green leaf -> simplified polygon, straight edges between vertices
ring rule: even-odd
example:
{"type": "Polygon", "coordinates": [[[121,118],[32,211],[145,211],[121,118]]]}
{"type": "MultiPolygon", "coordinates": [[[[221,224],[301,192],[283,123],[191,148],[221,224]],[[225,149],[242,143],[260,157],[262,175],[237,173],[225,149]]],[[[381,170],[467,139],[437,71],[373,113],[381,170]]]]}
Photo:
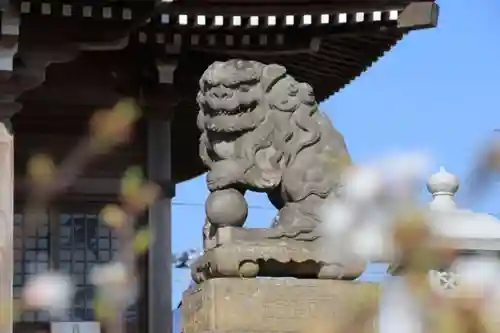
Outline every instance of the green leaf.
{"type": "Polygon", "coordinates": [[[147,251],[148,251],[150,242],[151,242],[151,234],[148,228],[143,228],[137,232],[134,238],[133,245],[133,249],[136,254],[141,254],[147,251]]]}

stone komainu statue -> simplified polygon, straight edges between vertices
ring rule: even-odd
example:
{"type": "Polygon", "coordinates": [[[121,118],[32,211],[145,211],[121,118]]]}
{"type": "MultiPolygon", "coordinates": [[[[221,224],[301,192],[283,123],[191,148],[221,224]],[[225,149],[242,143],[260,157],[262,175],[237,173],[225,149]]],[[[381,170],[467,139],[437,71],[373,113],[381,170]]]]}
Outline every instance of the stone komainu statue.
{"type": "MultiPolygon", "coordinates": [[[[200,155],[203,161],[210,169],[207,178],[208,187],[211,192],[206,203],[207,218],[204,229],[204,250],[218,249],[207,254],[193,268],[196,282],[206,278],[205,269],[209,269],[211,275],[227,276],[238,272],[246,276],[254,276],[260,269],[257,262],[261,257],[272,258],[280,262],[303,262],[316,259],[309,257],[311,252],[306,247],[314,243],[318,236],[314,229],[321,222],[318,210],[328,196],[335,193],[340,187],[341,168],[350,164],[350,158],[342,135],[334,129],[327,117],[319,111],[311,86],[297,81],[289,75],[283,66],[243,60],[232,60],[225,62],[216,62],[207,69],[200,80],[200,90],[197,96],[199,106],[198,125],[202,133],[200,139],[200,155]],[[246,190],[265,192],[272,203],[279,211],[270,229],[242,229],[249,209],[243,196],[246,190]],[[275,246],[272,240],[279,240],[283,246],[283,238],[288,239],[289,252],[278,259],[275,252],[264,253],[275,246]],[[250,271],[245,273],[241,265],[253,261],[250,271]],[[229,265],[230,257],[236,258],[234,264],[229,265]],[[263,253],[257,254],[256,248],[262,248],[263,253]],[[263,247],[264,242],[271,246],[263,247]],[[297,257],[301,250],[303,255],[297,257]]],[[[341,274],[333,271],[323,274],[329,278],[341,274]]],[[[272,268],[268,274],[284,274],[272,268]]],[[[354,275],[358,274],[357,267],[354,275]]]]}
{"type": "Polygon", "coordinates": [[[231,60],[226,62],[216,62],[207,69],[200,80],[200,89],[197,99],[199,106],[198,125],[202,133],[200,139],[200,155],[203,161],[210,169],[207,180],[210,191],[234,188],[241,191],[250,190],[267,193],[271,202],[280,211],[273,226],[287,227],[291,226],[314,227],[320,222],[316,209],[328,195],[338,187],[340,171],[333,169],[336,161],[344,165],[350,161],[343,137],[331,124],[327,117],[319,111],[311,86],[297,81],[280,65],[265,65],[256,61],[231,60]]]}

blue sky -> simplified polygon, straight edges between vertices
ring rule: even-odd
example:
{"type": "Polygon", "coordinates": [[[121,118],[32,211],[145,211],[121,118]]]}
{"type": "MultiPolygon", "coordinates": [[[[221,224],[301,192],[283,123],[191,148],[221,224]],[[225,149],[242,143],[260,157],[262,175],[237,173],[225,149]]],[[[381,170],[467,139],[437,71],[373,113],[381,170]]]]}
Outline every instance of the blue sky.
{"type": "MultiPolygon", "coordinates": [[[[371,68],[347,87],[322,104],[321,109],[328,114],[335,126],[344,134],[351,154],[355,162],[364,162],[382,154],[396,151],[419,150],[428,152],[433,156],[436,172],[441,165],[464,180],[477,147],[490,136],[494,128],[500,128],[500,16],[500,0],[437,0],[441,7],[439,26],[435,29],[411,33],[371,68]]],[[[207,195],[205,187],[205,175],[179,185],[173,208],[172,244],[174,252],[201,245],[201,229],[204,218],[204,201],[207,195]]],[[[253,227],[267,227],[276,212],[263,195],[247,195],[251,207],[247,225],[253,227]]],[[[188,270],[175,269],[173,275],[173,305],[177,304],[190,279],[188,270]]],[[[500,208],[490,199],[479,203],[472,208],[479,211],[498,213],[500,208]]],[[[363,280],[381,280],[383,269],[378,264],[368,268],[363,280]]]]}

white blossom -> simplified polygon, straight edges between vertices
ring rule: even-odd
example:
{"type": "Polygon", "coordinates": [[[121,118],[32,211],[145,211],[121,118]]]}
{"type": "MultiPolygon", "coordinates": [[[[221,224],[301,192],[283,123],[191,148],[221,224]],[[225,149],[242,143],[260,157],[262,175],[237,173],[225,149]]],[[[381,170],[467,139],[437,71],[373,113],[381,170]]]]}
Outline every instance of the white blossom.
{"type": "Polygon", "coordinates": [[[494,323],[496,328],[498,324],[498,310],[500,307],[500,289],[497,284],[490,289],[487,294],[483,302],[481,310],[486,323],[494,323]]]}
{"type": "Polygon", "coordinates": [[[467,258],[460,258],[455,261],[450,270],[456,273],[457,281],[457,286],[454,291],[450,296],[458,296],[462,298],[466,297],[475,299],[480,301],[480,306],[479,310],[486,326],[494,325],[492,327],[496,329],[498,322],[498,310],[500,306],[500,288],[498,282],[500,279],[500,260],[491,256],[476,256],[467,258]]]}
{"type": "Polygon", "coordinates": [[[131,274],[127,266],[123,263],[119,261],[115,261],[106,264],[94,266],[90,274],[90,282],[97,287],[100,294],[106,299],[112,302],[116,305],[126,308],[134,303],[137,296],[138,290],[137,281],[136,277],[131,274]]]}
{"type": "Polygon", "coordinates": [[[38,274],[28,281],[23,290],[22,297],[23,301],[27,308],[39,310],[44,310],[48,312],[53,316],[62,316],[71,305],[74,294],[74,286],[69,276],[60,273],[52,272],[48,272],[46,273],[38,274]]]}
{"type": "Polygon", "coordinates": [[[382,285],[384,290],[381,302],[380,323],[380,332],[389,333],[419,333],[423,332],[424,314],[422,308],[403,279],[394,277],[382,285]]]}
{"type": "Polygon", "coordinates": [[[371,202],[380,195],[383,189],[383,179],[382,174],[379,169],[368,167],[353,167],[347,170],[343,178],[344,186],[343,191],[343,195],[346,201],[358,204],[365,204],[371,202]]]}
{"type": "Polygon", "coordinates": [[[380,260],[388,255],[388,251],[390,251],[390,235],[384,226],[374,223],[370,224],[365,222],[356,232],[353,232],[349,240],[351,249],[352,252],[356,255],[367,260],[380,260]]]}
{"type": "Polygon", "coordinates": [[[428,173],[431,158],[427,154],[420,152],[410,152],[412,153],[395,154],[382,159],[379,166],[383,171],[386,178],[391,183],[401,184],[402,183],[412,183],[423,180],[423,177],[428,173]]]}
{"type": "Polygon", "coordinates": [[[333,200],[327,204],[322,207],[322,214],[323,228],[324,232],[330,235],[341,234],[349,231],[353,227],[356,222],[356,212],[355,207],[344,202],[339,200],[333,200]]]}
{"type": "Polygon", "coordinates": [[[481,297],[485,296],[492,291],[499,288],[497,286],[500,279],[500,261],[495,258],[483,256],[477,256],[469,258],[458,258],[453,264],[451,269],[459,278],[458,290],[472,297],[481,297]]]}
{"type": "MultiPolygon", "coordinates": [[[[320,227],[326,240],[325,246],[330,246],[332,251],[338,253],[340,249],[368,260],[390,259],[395,256],[395,249],[392,243],[391,224],[395,220],[394,216],[404,208],[412,205],[420,183],[427,169],[429,159],[427,155],[422,153],[411,153],[388,156],[365,166],[351,167],[343,176],[342,190],[339,197],[334,197],[326,202],[321,212],[324,225],[320,227]]],[[[328,248],[322,250],[328,253],[328,248]]]]}

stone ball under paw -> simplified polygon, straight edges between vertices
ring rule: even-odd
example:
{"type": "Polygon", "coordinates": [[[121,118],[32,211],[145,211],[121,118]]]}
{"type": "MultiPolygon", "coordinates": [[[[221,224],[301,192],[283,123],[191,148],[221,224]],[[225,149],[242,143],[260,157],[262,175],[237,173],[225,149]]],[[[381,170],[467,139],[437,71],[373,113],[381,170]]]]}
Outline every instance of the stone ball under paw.
{"type": "Polygon", "coordinates": [[[238,190],[232,189],[227,189],[225,190],[217,191],[210,194],[206,202],[205,207],[206,215],[209,222],[214,225],[221,226],[229,226],[242,227],[244,224],[248,214],[248,205],[243,195],[238,190]]]}

